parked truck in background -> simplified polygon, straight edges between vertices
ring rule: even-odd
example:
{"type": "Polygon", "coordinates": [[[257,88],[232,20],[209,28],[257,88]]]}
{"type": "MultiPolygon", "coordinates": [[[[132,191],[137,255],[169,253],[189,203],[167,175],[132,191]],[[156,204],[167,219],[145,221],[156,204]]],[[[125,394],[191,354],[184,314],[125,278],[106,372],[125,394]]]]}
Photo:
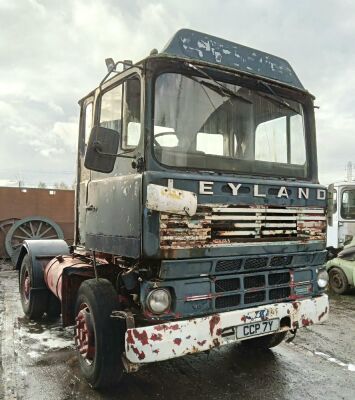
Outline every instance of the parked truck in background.
{"type": "Polygon", "coordinates": [[[327,270],[329,274],[329,282],[330,286],[335,293],[342,294],[346,293],[350,288],[355,286],[355,257],[354,253],[355,239],[355,182],[352,178],[352,165],[349,161],[347,179],[344,181],[336,182],[330,185],[328,189],[328,217],[327,240],[327,247],[330,259],[327,263],[327,270]]]}
{"type": "Polygon", "coordinates": [[[318,183],[313,97],[302,85],[288,62],[272,55],[199,32],[184,29],[177,32],[162,52],[153,51],[148,57],[133,65],[125,60],[123,72],[116,72],[117,63],[107,59],[109,73],[98,87],[81,100],[77,174],[75,242],[71,248],[62,240],[25,241],[17,263],[20,274],[20,292],[24,312],[30,318],[62,315],[63,326],[74,325],[75,342],[82,373],[93,388],[103,387],[118,381],[124,371],[133,372],[143,365],[238,342],[246,346],[268,348],[278,345],[288,332],[325,321],[329,313],[328,298],[324,292],[328,276],[323,266],[326,259],[326,189],[318,183]]]}

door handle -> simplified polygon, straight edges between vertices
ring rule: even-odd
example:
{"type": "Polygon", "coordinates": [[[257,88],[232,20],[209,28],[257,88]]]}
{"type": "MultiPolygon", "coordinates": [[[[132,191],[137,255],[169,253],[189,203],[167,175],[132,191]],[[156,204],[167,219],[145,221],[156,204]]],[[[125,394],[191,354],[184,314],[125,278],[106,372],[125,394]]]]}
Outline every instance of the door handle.
{"type": "Polygon", "coordinates": [[[97,207],[95,207],[95,206],[91,204],[91,205],[86,206],[85,209],[88,211],[97,211],[97,207]]]}

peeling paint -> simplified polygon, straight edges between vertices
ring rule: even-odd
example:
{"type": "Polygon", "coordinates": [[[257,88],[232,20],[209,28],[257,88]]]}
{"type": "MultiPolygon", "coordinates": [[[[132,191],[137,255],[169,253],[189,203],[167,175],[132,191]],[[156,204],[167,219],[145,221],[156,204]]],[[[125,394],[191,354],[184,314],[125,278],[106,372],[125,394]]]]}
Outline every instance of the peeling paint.
{"type": "Polygon", "coordinates": [[[220,322],[220,316],[216,314],[217,315],[215,315],[211,318],[209,322],[210,328],[210,335],[213,336],[215,326],[220,322]]]}

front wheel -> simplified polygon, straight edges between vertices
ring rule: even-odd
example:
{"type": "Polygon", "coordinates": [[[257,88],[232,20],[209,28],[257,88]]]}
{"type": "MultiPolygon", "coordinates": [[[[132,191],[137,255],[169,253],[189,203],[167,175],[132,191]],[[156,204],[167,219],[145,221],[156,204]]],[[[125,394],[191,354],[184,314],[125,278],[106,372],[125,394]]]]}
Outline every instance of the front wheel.
{"type": "Polygon", "coordinates": [[[339,294],[343,294],[347,291],[349,286],[348,281],[348,280],[345,274],[341,269],[337,267],[333,267],[329,272],[329,284],[331,288],[335,293],[339,294]]]}
{"type": "Polygon", "coordinates": [[[111,283],[105,279],[90,279],[83,282],[79,289],[75,309],[76,316],[75,333],[75,342],[77,349],[79,362],[82,373],[90,385],[96,389],[111,386],[119,382],[123,373],[123,365],[121,360],[121,356],[124,349],[124,330],[121,325],[114,321],[110,317],[111,313],[116,307],[116,301],[117,295],[111,283]]]}
{"type": "Polygon", "coordinates": [[[280,332],[250,339],[242,341],[242,345],[245,347],[249,348],[264,349],[269,349],[275,347],[281,343],[287,335],[287,331],[283,331],[285,332],[280,332]]]}

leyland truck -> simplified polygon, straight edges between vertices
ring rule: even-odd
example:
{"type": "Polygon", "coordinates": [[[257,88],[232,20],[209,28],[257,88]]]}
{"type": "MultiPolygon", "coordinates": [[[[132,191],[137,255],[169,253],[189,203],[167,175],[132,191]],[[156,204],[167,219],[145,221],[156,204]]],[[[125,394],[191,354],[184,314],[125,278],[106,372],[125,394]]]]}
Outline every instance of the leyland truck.
{"type": "Polygon", "coordinates": [[[74,338],[82,374],[93,388],[105,387],[119,381],[124,371],[132,372],[144,365],[236,343],[248,347],[270,348],[279,344],[287,333],[325,321],[329,313],[328,299],[324,291],[329,277],[323,266],[326,259],[326,189],[318,183],[314,98],[303,86],[288,62],[270,54],[199,32],[184,29],[177,32],[161,53],[156,50],[139,62],[105,60],[109,71],[97,88],[80,100],[80,120],[77,169],[75,240],[71,247],[63,240],[30,240],[23,243],[17,264],[23,312],[31,319],[62,316],[63,326],[74,325],[74,338]]]}

